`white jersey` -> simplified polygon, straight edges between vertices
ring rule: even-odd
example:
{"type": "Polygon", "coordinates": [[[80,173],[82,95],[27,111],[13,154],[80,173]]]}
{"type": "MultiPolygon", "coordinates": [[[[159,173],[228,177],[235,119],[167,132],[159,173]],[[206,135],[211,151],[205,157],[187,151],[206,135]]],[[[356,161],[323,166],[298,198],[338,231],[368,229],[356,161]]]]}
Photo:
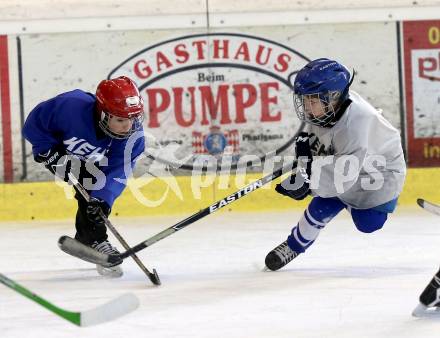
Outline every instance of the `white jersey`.
{"type": "Polygon", "coordinates": [[[406,173],[406,164],[404,158],[399,131],[392,126],[378,111],[355,92],[350,91],[349,97],[352,102],[338,122],[331,128],[325,128],[314,125],[307,125],[304,131],[312,135],[310,142],[313,156],[311,182],[312,195],[328,198],[336,197],[353,208],[360,209],[372,208],[392,200],[398,196],[402,190],[406,173]]]}

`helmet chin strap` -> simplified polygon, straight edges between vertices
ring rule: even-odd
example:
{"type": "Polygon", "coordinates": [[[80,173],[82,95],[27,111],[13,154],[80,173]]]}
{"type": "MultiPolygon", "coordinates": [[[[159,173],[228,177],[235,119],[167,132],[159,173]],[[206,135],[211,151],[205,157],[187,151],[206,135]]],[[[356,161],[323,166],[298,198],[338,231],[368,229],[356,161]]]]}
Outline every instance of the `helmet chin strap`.
{"type": "Polygon", "coordinates": [[[346,110],[351,103],[352,101],[348,98],[344,101],[343,101],[341,105],[337,109],[333,118],[326,123],[325,125],[322,125],[322,127],[327,128],[332,128],[340,119],[343,115],[346,110]]]}
{"type": "Polygon", "coordinates": [[[335,110],[335,114],[333,118],[323,125],[320,126],[327,128],[332,128],[340,119],[352,101],[348,98],[348,92],[350,87],[353,82],[356,72],[353,68],[353,72],[350,80],[343,93],[341,97],[342,102],[333,110],[335,110]]]}
{"type": "Polygon", "coordinates": [[[101,111],[101,118],[99,122],[99,125],[101,129],[106,135],[116,139],[125,139],[129,138],[132,133],[133,132],[129,132],[122,134],[116,133],[110,130],[109,124],[110,114],[103,111],[101,111]]]}
{"type": "Polygon", "coordinates": [[[141,128],[143,117],[143,115],[141,119],[135,118],[132,119],[132,124],[131,128],[128,132],[122,133],[117,133],[112,131],[109,126],[109,119],[113,116],[109,113],[104,112],[106,111],[101,111],[101,118],[98,124],[100,128],[106,135],[111,137],[115,139],[127,139],[135,132],[141,128]]]}

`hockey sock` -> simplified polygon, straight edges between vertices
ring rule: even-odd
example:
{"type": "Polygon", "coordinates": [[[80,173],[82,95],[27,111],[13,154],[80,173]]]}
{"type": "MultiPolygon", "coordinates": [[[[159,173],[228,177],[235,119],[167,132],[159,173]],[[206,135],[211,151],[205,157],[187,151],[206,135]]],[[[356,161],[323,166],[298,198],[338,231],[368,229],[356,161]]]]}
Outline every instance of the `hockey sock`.
{"type": "Polygon", "coordinates": [[[324,228],[328,222],[336,216],[345,206],[339,199],[315,197],[311,202],[303,214],[297,225],[293,228],[290,236],[288,237],[287,242],[291,249],[299,253],[304,252],[315,240],[319,234],[320,230],[324,228]]]}

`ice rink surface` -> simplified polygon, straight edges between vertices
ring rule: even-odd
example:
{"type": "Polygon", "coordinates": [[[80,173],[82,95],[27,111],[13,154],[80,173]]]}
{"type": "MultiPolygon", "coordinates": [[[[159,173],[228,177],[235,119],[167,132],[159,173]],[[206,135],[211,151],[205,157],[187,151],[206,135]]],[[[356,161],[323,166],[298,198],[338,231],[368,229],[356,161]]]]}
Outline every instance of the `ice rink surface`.
{"type": "MultiPolygon", "coordinates": [[[[315,243],[309,250],[278,272],[261,272],[267,252],[284,240],[301,212],[263,213],[217,213],[206,218],[140,252],[139,256],[147,267],[157,269],[162,281],[162,287],[153,286],[133,261],[127,259],[123,265],[125,275],[119,279],[105,279],[97,275],[93,265],[68,256],[59,250],[56,243],[61,234],[73,235],[72,222],[41,222],[0,224],[1,252],[0,272],[59,306],[75,311],[92,308],[126,292],[132,292],[140,299],[141,305],[136,311],[113,322],[90,328],[78,328],[0,284],[0,338],[61,337],[192,337],[287,337],[291,338],[310,337],[439,337],[440,319],[414,319],[411,314],[420,293],[437,270],[440,263],[440,218],[416,208],[399,211],[391,217],[382,230],[372,234],[362,234],[355,229],[345,210],[323,230],[315,243]]],[[[137,244],[185,217],[113,219],[115,225],[131,244],[137,244]]]]}

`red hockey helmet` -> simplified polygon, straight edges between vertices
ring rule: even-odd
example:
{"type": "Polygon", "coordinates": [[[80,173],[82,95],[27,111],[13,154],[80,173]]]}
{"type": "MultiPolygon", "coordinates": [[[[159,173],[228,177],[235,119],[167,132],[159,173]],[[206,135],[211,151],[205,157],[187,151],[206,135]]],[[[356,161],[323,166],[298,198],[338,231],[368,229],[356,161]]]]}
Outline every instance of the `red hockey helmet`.
{"type": "Polygon", "coordinates": [[[144,111],[143,100],[136,85],[132,80],[125,76],[121,76],[114,79],[100,81],[96,91],[97,107],[97,111],[99,115],[99,124],[102,130],[108,135],[114,138],[123,139],[127,138],[136,131],[141,129],[144,116],[143,111],[144,111]],[[116,132],[110,129],[109,124],[109,120],[114,117],[117,117],[131,120],[132,122],[130,131],[124,132],[116,132]]]}

